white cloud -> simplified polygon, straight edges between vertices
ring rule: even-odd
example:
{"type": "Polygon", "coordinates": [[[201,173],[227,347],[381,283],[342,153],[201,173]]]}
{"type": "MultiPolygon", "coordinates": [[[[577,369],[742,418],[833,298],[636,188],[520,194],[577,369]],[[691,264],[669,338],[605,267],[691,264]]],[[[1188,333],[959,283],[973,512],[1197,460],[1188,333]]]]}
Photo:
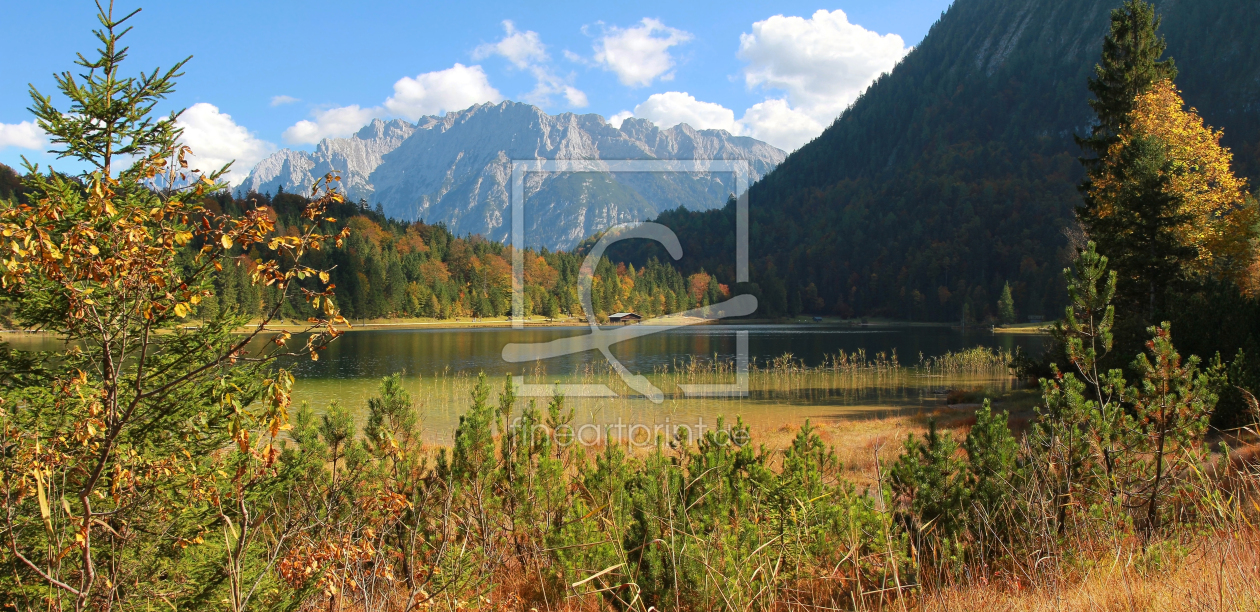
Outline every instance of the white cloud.
{"type": "Polygon", "coordinates": [[[739,122],[743,129],[744,134],[758,139],[787,151],[793,151],[821,133],[826,126],[807,114],[791,108],[785,99],[770,99],[749,107],[739,122]]]}
{"type": "Polygon", "coordinates": [[[890,71],[909,50],[900,36],[892,34],[881,35],[850,22],[843,11],[818,10],[809,18],[777,15],[753,24],[751,33],[742,34],[738,56],[748,63],[743,72],[748,87],[783,91],[786,95],[783,99],[769,99],[750,108],[741,122],[749,133],[787,150],[794,149],[822,131],[882,73],[890,71]]]}
{"type": "Polygon", "coordinates": [[[16,124],[6,124],[0,123],[0,149],[11,147],[27,149],[41,149],[47,145],[47,139],[45,134],[33,121],[24,121],[16,124]]]}
{"type": "Polygon", "coordinates": [[[836,116],[856,98],[880,74],[891,70],[908,51],[901,37],[895,34],[881,35],[849,22],[844,12],[819,10],[809,19],[778,15],[753,24],[751,33],[742,34],[739,56],[750,64],[743,70],[747,86],[785,90],[792,104],[813,115],[836,116]]]}
{"type": "Polygon", "coordinates": [[[355,133],[374,118],[388,116],[399,116],[414,121],[422,116],[463,109],[478,103],[502,101],[502,95],[492,87],[480,65],[465,66],[457,62],[452,68],[421,74],[415,77],[403,77],[394,84],[394,94],[380,106],[364,107],[353,105],[314,111],[312,120],[302,120],[285,130],[282,136],[286,142],[294,144],[314,144],[325,138],[345,137],[355,133]]]}
{"type": "Polygon", "coordinates": [[[740,133],[740,126],[736,123],[733,111],[715,103],[699,101],[688,93],[671,91],[652,95],[645,101],[634,108],[634,116],[648,119],[663,129],[684,123],[696,129],[723,129],[736,134],[740,133]]]}
{"type": "Polygon", "coordinates": [[[256,163],[274,151],[276,147],[271,143],[258,139],[245,128],[235,123],[230,116],[213,105],[201,102],[187,109],[178,120],[177,125],[184,130],[181,141],[192,149],[191,163],[194,168],[209,172],[217,170],[227,163],[234,161],[231,172],[225,179],[234,186],[245,178],[256,163]]]}
{"type": "Polygon", "coordinates": [[[517,67],[523,69],[533,65],[546,62],[549,58],[538,34],[533,31],[519,32],[511,20],[506,20],[502,22],[505,32],[504,38],[497,42],[482,44],[473,51],[473,58],[479,60],[494,55],[498,55],[507,59],[517,67]]]}
{"type": "Polygon", "coordinates": [[[588,106],[588,100],[586,94],[580,90],[570,86],[564,86],[563,90],[566,101],[573,107],[582,108],[588,106]]]}
{"type": "Polygon", "coordinates": [[[279,95],[271,97],[270,106],[274,107],[294,103],[300,101],[298,98],[286,95],[279,95]]]}
{"type": "Polygon", "coordinates": [[[457,62],[452,68],[421,74],[414,78],[404,77],[394,84],[394,95],[385,101],[384,106],[394,115],[404,117],[413,121],[424,115],[439,114],[447,111],[463,109],[478,103],[501,101],[503,96],[491,86],[485,73],[479,65],[465,66],[457,62]]]}
{"type": "Polygon", "coordinates": [[[791,107],[785,99],[768,99],[747,109],[742,118],[736,120],[733,111],[719,104],[699,100],[685,92],[670,91],[651,95],[632,112],[622,111],[608,118],[608,123],[619,129],[626,118],[634,116],[650,120],[664,130],[684,122],[695,129],[722,129],[738,136],[750,136],[790,152],[818,135],[826,126],[809,115],[791,107]]]}
{"type": "Polygon", "coordinates": [[[325,138],[345,137],[358,131],[375,117],[384,114],[382,107],[362,108],[357,105],[343,106],[313,112],[314,120],[302,120],[285,130],[282,135],[285,141],[292,144],[314,144],[325,138]]]}
{"type": "Polygon", "coordinates": [[[550,64],[550,57],[538,34],[532,31],[518,31],[511,20],[504,20],[503,25],[506,34],[499,42],[482,44],[474,50],[473,59],[482,59],[495,55],[506,58],[516,68],[529,71],[534,77],[536,81],[535,89],[522,97],[527,101],[542,106],[550,106],[552,95],[561,94],[569,105],[575,107],[584,107],[589,104],[585,93],[571,85],[569,81],[556,75],[550,64]]]}
{"type": "Polygon", "coordinates": [[[633,87],[647,86],[657,79],[665,81],[672,79],[675,61],[669,52],[669,48],[692,40],[692,35],[682,30],[666,26],[658,20],[645,17],[638,26],[628,28],[608,27],[594,45],[594,62],[606,69],[616,73],[621,83],[633,87]]]}
{"type": "Polygon", "coordinates": [[[634,116],[632,112],[627,110],[624,110],[608,117],[607,122],[613,127],[619,129],[624,121],[626,119],[634,116]]]}

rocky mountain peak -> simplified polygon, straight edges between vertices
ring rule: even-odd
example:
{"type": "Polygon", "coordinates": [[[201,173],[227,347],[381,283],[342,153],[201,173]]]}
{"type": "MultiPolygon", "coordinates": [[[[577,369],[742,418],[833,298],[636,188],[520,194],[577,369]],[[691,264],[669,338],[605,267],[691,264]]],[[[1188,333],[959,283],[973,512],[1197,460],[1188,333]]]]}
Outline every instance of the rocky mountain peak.
{"type": "MultiPolygon", "coordinates": [[[[616,129],[600,115],[568,113],[552,115],[533,105],[508,101],[476,105],[440,116],[425,116],[417,122],[374,120],[349,138],[325,139],[310,153],[285,149],[260,162],[239,189],[245,191],[304,190],[325,172],[340,169],[348,199],[380,203],[393,218],[445,223],[458,234],[477,233],[500,241],[508,238],[511,161],[564,159],[607,160],[748,159],[755,180],[782,162],[786,153],[765,143],[721,130],[697,130],[685,124],[662,130],[646,119],[628,118],[616,129]]],[[[698,211],[722,206],[736,188],[731,173],[605,174],[601,176],[554,175],[529,177],[526,188],[528,241],[533,245],[564,249],[615,223],[653,218],[660,212],[681,206],[698,211]]]]}

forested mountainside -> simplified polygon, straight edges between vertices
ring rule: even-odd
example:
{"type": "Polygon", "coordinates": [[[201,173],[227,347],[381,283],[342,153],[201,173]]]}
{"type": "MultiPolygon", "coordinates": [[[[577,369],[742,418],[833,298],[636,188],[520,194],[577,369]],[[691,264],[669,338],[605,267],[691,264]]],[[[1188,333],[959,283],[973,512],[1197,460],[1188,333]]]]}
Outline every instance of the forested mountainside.
{"type": "MultiPolygon", "coordinates": [[[[444,224],[397,220],[357,203],[347,202],[331,207],[325,231],[333,235],[348,227],[350,231],[343,244],[329,246],[309,254],[310,260],[330,269],[330,281],[336,286],[336,306],[349,319],[503,317],[511,313],[511,249],[504,244],[477,234],[458,235],[444,224]]],[[[715,303],[732,295],[730,287],[701,269],[682,276],[678,268],[652,258],[639,265],[614,263],[605,257],[596,267],[592,295],[593,314],[603,321],[611,312],[632,311],[648,316],[657,316],[715,303]]],[[[585,257],[585,250],[553,251],[544,248],[524,250],[525,315],[553,317],[583,314],[577,291],[577,275],[585,257]]],[[[235,246],[230,251],[235,263],[215,273],[214,294],[197,303],[194,315],[207,320],[224,310],[257,318],[279,302],[277,289],[251,282],[260,262],[272,257],[265,248],[235,246]]],[[[295,193],[257,194],[237,198],[225,191],[205,197],[201,204],[213,213],[228,213],[237,217],[254,208],[266,208],[280,235],[293,235],[305,223],[299,215],[310,200],[295,193]]],[[[30,204],[19,173],[0,163],[0,198],[30,204]]],[[[280,314],[287,319],[303,320],[317,313],[309,304],[287,302],[280,314]]],[[[0,327],[10,326],[13,313],[11,305],[0,301],[0,327]]],[[[201,245],[193,243],[185,254],[190,259],[201,245]]]]}
{"type": "MultiPolygon", "coordinates": [[[[1064,299],[1061,273],[1072,251],[1068,247],[1082,172],[1073,135],[1086,133],[1093,118],[1086,83],[1098,59],[1110,12],[1120,0],[957,0],[922,41],[891,73],[882,77],[818,138],[795,152],[750,190],[752,279],[758,286],[742,289],[764,293],[763,313],[805,312],[946,321],[994,315],[1003,285],[1010,281],[1020,319],[1032,315],[1056,316],[1064,299]]],[[[1225,130],[1223,144],[1233,149],[1237,171],[1255,181],[1260,174],[1260,56],[1254,52],[1255,33],[1260,31],[1260,3],[1248,0],[1156,1],[1170,55],[1181,71],[1176,83],[1209,124],[1225,130]]],[[[706,268],[725,280],[733,279],[733,210],[666,213],[659,219],[677,230],[688,255],[680,262],[687,270],[706,268]]],[[[651,247],[622,248],[620,256],[634,262],[660,252],[651,247]]]]}
{"type": "MultiPolygon", "coordinates": [[[[456,236],[445,225],[399,221],[349,203],[331,209],[330,234],[348,226],[351,231],[341,246],[330,246],[310,254],[311,259],[328,270],[337,291],[336,303],[344,315],[354,320],[407,317],[418,318],[503,317],[511,311],[511,250],[503,244],[477,235],[456,236]]],[[[695,272],[684,278],[676,268],[653,260],[637,269],[634,265],[615,265],[606,259],[597,265],[592,294],[593,313],[600,317],[619,311],[635,311],[651,317],[714,303],[730,295],[730,289],[705,272],[695,272]]],[[[582,313],[577,291],[577,276],[584,257],[579,253],[529,249],[524,252],[525,314],[553,317],[582,313]]],[[[215,277],[215,295],[200,302],[196,315],[211,320],[221,309],[258,317],[277,303],[279,291],[250,282],[258,262],[270,256],[258,246],[245,251],[235,247],[235,266],[226,266],[215,277]]],[[[294,231],[304,223],[299,215],[309,200],[296,194],[255,195],[246,201],[223,193],[202,202],[213,211],[237,214],[256,206],[270,209],[280,234],[294,231]]],[[[283,318],[303,320],[316,314],[309,304],[285,303],[283,318]]]]}

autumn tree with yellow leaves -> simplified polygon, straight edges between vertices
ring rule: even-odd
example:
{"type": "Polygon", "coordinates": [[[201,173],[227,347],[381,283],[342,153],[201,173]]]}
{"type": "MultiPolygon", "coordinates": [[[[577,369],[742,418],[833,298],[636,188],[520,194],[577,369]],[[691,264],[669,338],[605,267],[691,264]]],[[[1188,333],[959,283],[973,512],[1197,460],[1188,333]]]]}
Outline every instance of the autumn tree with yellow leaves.
{"type": "Polygon", "coordinates": [[[1153,294],[1158,284],[1176,276],[1225,279],[1249,290],[1256,256],[1255,241],[1257,207],[1248,192],[1246,181],[1232,173],[1232,152],[1219,144],[1223,133],[1208,126],[1192,107],[1187,109],[1177,88],[1165,79],[1138,96],[1126,124],[1109,150],[1087,193],[1091,213],[1086,219],[1087,230],[1105,246],[1121,273],[1153,294]],[[1160,230],[1143,232],[1143,228],[1156,226],[1160,230]]]}
{"type": "Polygon", "coordinates": [[[1111,14],[1111,29],[1104,42],[1102,56],[1089,87],[1096,98],[1089,103],[1099,117],[1090,137],[1078,141],[1097,157],[1083,159],[1089,174],[1081,186],[1085,201],[1077,216],[1119,276],[1117,300],[1128,314],[1141,314],[1152,324],[1170,287],[1183,282],[1226,281],[1247,292],[1255,289],[1257,204],[1248,194],[1246,181],[1233,175],[1231,152],[1219,144],[1223,132],[1210,128],[1192,107],[1188,109],[1173,82],[1177,71],[1171,59],[1161,58],[1166,45],[1158,32],[1160,20],[1152,5],[1142,0],[1128,0],[1111,14]]]}
{"type": "Polygon", "coordinates": [[[227,187],[219,180],[227,169],[191,169],[189,148],[180,145],[179,112],[157,118],[153,108],[172,91],[183,61],[170,70],[125,77],[119,70],[128,50],[119,44],[131,14],[116,19],[112,5],[99,9],[99,56],[77,59],[82,72],[56,75],[59,90],[71,103],[64,111],[32,86],[33,112],[60,157],[76,160],[89,170],[77,177],[27,166],[25,203],[1,202],[0,298],[11,303],[21,326],[49,331],[65,342],[65,350],[35,354],[0,349],[0,558],[0,599],[17,609],[108,609],[162,601],[177,609],[186,598],[212,596],[239,611],[256,595],[266,572],[256,569],[257,545],[284,540],[282,533],[266,532],[257,497],[274,477],[277,449],[271,444],[286,424],[292,377],[273,365],[283,355],[315,357],[338,333],[339,317],[327,272],[303,264],[306,255],[346,236],[326,233],[325,208],[341,199],[328,176],[304,211],[302,231],[279,237],[266,210],[256,208],[237,218],[214,213],[200,204],[208,194],[227,187]],[[251,282],[275,288],[282,299],[255,324],[226,312],[192,326],[188,317],[211,292],[214,272],[240,263],[239,255],[253,246],[268,254],[252,264],[251,282]],[[268,328],[285,299],[301,299],[318,307],[303,340],[291,347],[292,334],[268,328]]]}
{"type": "Polygon", "coordinates": [[[1232,152],[1220,144],[1223,133],[1207,124],[1194,108],[1188,108],[1174,82],[1178,72],[1171,58],[1162,57],[1166,48],[1155,7],[1145,0],[1127,0],[1111,13],[1111,22],[1094,75],[1088,82],[1096,121],[1087,138],[1077,138],[1088,157],[1081,159],[1088,174],[1080,186],[1085,202],[1075,211],[1083,229],[1115,273],[1116,349],[1107,367],[1120,367],[1124,358],[1142,350],[1148,337],[1147,329],[1168,321],[1181,332],[1183,348],[1200,355],[1220,354],[1222,359],[1232,358],[1228,380],[1217,385],[1221,400],[1212,422],[1219,427],[1234,427],[1251,422],[1251,409],[1242,392],[1260,385],[1260,370],[1250,355],[1256,351],[1254,322],[1260,307],[1260,252],[1257,204],[1244,179],[1234,175],[1232,152]]]}

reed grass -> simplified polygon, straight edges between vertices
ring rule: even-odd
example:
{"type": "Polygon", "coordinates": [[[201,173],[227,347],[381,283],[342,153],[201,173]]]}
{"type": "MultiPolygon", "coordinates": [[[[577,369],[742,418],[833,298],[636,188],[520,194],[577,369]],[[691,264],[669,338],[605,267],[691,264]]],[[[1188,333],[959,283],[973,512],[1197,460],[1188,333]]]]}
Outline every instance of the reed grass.
{"type": "MultiPolygon", "coordinates": [[[[680,357],[642,374],[665,393],[665,402],[656,406],[628,387],[605,361],[588,361],[567,372],[550,371],[544,361],[528,364],[517,373],[525,384],[574,384],[605,385],[618,395],[611,398],[568,397],[565,403],[575,409],[579,423],[605,424],[618,422],[677,423],[681,421],[712,423],[719,416],[742,416],[759,431],[776,428],[785,421],[822,420],[861,415],[886,415],[920,411],[942,402],[949,390],[984,388],[996,397],[1020,386],[1007,367],[1012,355],[1007,351],[979,347],[932,357],[918,356],[917,362],[904,364],[896,351],[869,354],[863,350],[830,354],[814,365],[788,352],[767,360],[750,359],[748,370],[749,393],[744,397],[686,397],[679,385],[696,384],[728,384],[735,381],[737,361],[727,356],[680,357]]],[[[420,408],[427,441],[446,445],[476,383],[476,373],[449,369],[428,373],[405,373],[404,384],[420,408]]],[[[295,396],[320,411],[334,398],[361,418],[367,398],[374,394],[378,381],[374,379],[299,380],[295,396]]],[[[497,387],[491,401],[497,401],[497,387]]]]}

